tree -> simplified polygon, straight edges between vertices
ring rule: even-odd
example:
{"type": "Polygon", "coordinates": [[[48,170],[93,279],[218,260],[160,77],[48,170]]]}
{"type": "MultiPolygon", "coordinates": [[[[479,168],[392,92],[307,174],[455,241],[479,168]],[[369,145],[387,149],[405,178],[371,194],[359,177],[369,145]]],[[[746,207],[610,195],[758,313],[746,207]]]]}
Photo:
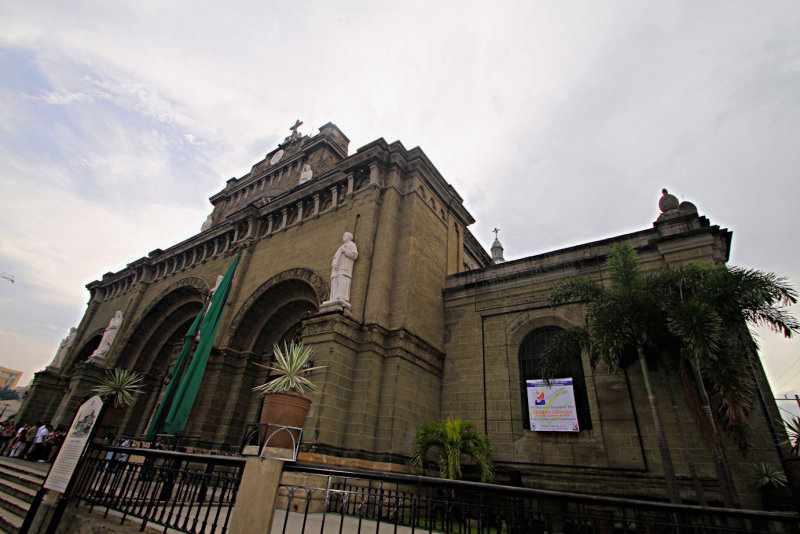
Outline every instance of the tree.
{"type": "Polygon", "coordinates": [[[694,381],[706,419],[700,423],[710,426],[714,442],[715,462],[727,502],[729,498],[726,470],[706,388],[708,383],[719,419],[746,443],[745,424],[752,394],[751,358],[755,356],[755,346],[746,324],[765,325],[788,336],[800,331],[797,322],[784,307],[797,301],[797,295],[785,280],[772,274],[718,265],[692,265],[671,269],[664,268],[647,275],[641,274],[637,255],[629,243],[612,248],[608,260],[610,281],[608,288],[595,281],[583,279],[568,280],[556,286],[551,294],[551,306],[579,301],[585,308],[584,326],[561,332],[543,352],[541,362],[544,378],[555,378],[565,355],[578,350],[587,350],[593,369],[600,361],[613,373],[639,362],[649,400],[671,503],[680,501],[672,461],[649,376],[648,361],[682,369],[684,381],[694,381]]]}
{"type": "Polygon", "coordinates": [[[722,265],[694,264],[671,269],[660,269],[649,278],[648,285],[660,300],[666,319],[666,335],[673,340],[665,342],[662,357],[670,359],[683,369],[688,367],[698,389],[704,409],[713,424],[708,390],[716,406],[717,418],[732,434],[744,449],[747,445],[747,431],[746,420],[752,405],[754,383],[750,372],[752,359],[757,357],[757,346],[750,333],[748,325],[764,326],[787,337],[800,332],[800,325],[785,307],[797,302],[797,294],[784,279],[773,274],[722,265]]]}
{"type": "Polygon", "coordinates": [[[481,482],[489,482],[494,480],[494,471],[491,458],[491,449],[488,437],[478,432],[470,421],[456,418],[452,420],[448,417],[444,423],[436,421],[426,421],[415,433],[412,458],[412,464],[416,467],[421,469],[428,450],[435,447],[439,449],[439,466],[442,477],[449,479],[457,480],[462,478],[461,459],[462,455],[467,455],[474,460],[480,473],[481,482]]]}

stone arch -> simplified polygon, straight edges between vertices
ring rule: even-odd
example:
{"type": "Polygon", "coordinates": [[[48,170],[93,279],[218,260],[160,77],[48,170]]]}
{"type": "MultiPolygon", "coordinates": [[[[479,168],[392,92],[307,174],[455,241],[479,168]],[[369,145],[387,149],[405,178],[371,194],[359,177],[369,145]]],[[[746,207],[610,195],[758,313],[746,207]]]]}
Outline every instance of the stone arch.
{"type": "MultiPolygon", "coordinates": [[[[300,337],[303,320],[318,310],[321,303],[327,295],[327,287],[317,274],[303,269],[294,269],[277,275],[266,282],[251,295],[233,321],[229,343],[222,351],[232,357],[229,361],[230,374],[225,381],[238,386],[229,389],[225,403],[229,407],[224,421],[209,419],[201,428],[193,427],[193,431],[199,434],[210,435],[216,431],[220,442],[237,443],[246,424],[257,420],[261,405],[260,396],[251,389],[264,382],[268,372],[257,364],[269,362],[273,344],[300,337]]],[[[210,407],[212,398],[204,398],[200,400],[210,407]]],[[[212,393],[201,391],[201,396],[206,397],[212,393]]],[[[219,394],[215,402],[219,402],[219,394]]]]}
{"type": "MultiPolygon", "coordinates": [[[[253,352],[258,343],[258,333],[254,332],[259,324],[263,327],[275,313],[276,309],[295,301],[302,301],[313,305],[313,311],[317,311],[320,305],[327,297],[329,293],[328,284],[316,272],[301,268],[294,268],[275,275],[262,284],[244,303],[232,321],[231,334],[228,344],[230,348],[239,351],[253,352]]],[[[293,317],[297,314],[298,304],[284,310],[293,317]]],[[[310,306],[304,311],[311,311],[310,306]]]]}
{"type": "Polygon", "coordinates": [[[552,311],[549,310],[545,313],[538,314],[529,312],[523,313],[516,317],[509,327],[509,346],[514,347],[519,347],[526,336],[535,329],[547,326],[556,326],[564,329],[568,329],[582,325],[582,317],[577,313],[562,307],[552,311]]]}
{"type": "MultiPolygon", "coordinates": [[[[527,407],[529,402],[526,384],[526,379],[542,379],[539,369],[539,359],[542,352],[555,336],[564,331],[562,327],[557,325],[552,321],[548,324],[539,325],[529,330],[518,345],[517,358],[519,369],[520,390],[523,407],[522,411],[523,419],[522,424],[524,428],[528,429],[530,424],[527,407]]],[[[592,422],[590,405],[584,370],[584,361],[582,353],[578,351],[562,362],[560,374],[555,378],[566,377],[572,378],[572,384],[579,428],[583,430],[592,430],[592,422]]]]}
{"type": "Polygon", "coordinates": [[[69,363],[62,366],[62,376],[71,376],[76,364],[86,361],[89,357],[98,347],[105,329],[100,327],[87,337],[88,341],[82,346],[69,363]]]}
{"type": "Polygon", "coordinates": [[[139,316],[137,323],[130,329],[116,362],[116,366],[136,370],[140,372],[149,372],[165,344],[174,338],[180,338],[176,341],[181,343],[189,326],[199,312],[210,290],[204,280],[198,277],[187,277],[171,284],[155,297],[139,316]]]}
{"type": "Polygon", "coordinates": [[[189,277],[173,283],[158,295],[144,310],[128,335],[116,361],[115,366],[135,370],[143,375],[142,391],[128,409],[121,427],[124,433],[130,435],[137,435],[143,432],[150,416],[156,405],[164,380],[183,345],[186,333],[203,306],[209,290],[207,285],[201,278],[189,277]]]}

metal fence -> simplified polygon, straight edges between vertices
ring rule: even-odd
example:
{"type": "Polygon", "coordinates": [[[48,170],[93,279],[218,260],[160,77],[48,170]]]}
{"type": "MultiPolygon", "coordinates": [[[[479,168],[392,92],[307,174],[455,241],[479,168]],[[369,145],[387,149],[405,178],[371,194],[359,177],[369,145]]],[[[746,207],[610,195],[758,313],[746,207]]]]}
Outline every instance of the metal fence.
{"type": "Polygon", "coordinates": [[[800,515],[673,505],[634,500],[444,480],[433,478],[353,470],[349,471],[287,464],[281,485],[273,532],[300,534],[323,533],[384,533],[407,534],[427,532],[484,534],[575,533],[665,533],[800,532],[800,515]]]}
{"type": "Polygon", "coordinates": [[[123,523],[130,517],[140,518],[142,531],[150,523],[190,534],[213,533],[225,534],[236,497],[245,461],[242,457],[190,454],[177,452],[134,448],[92,445],[83,461],[74,495],[91,508],[104,508],[106,517],[112,509],[123,523]]]}

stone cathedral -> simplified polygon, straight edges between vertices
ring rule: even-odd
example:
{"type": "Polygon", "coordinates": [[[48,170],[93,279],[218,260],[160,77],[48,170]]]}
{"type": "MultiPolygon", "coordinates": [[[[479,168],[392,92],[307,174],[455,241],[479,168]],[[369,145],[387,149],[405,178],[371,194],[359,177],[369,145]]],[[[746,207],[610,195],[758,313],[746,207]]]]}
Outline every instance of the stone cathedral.
{"type": "MultiPolygon", "coordinates": [[[[732,233],[699,215],[696,206],[665,194],[660,218],[637,232],[504,263],[500,242],[495,239],[491,257],[468,229],[474,221],[457,192],[421,150],[378,139],[350,153],[348,138],[330,122],[314,136],[293,133],[241,178],[232,178],[210,200],[214,209],[198,234],[167,249],[158,249],[87,286],[91,296],[81,323],[68,335],[52,364],[37,374],[19,418],[68,425],[82,400],[108,368],[122,367],[142,373],[145,389],[119,419],[119,435],[143,435],[187,331],[216,281],[240,251],[240,262],[198,396],[185,431],[194,447],[230,450],[240,444],[246,424],[257,421],[262,404],[253,387],[264,382],[274,343],[297,339],[315,348],[313,381],[317,384],[300,449],[321,458],[408,466],[414,431],[423,421],[458,417],[468,419],[490,437],[499,480],[532,487],[664,500],[664,477],[640,370],[611,375],[601,367],[593,371],[586,356],[571,363],[579,432],[533,432],[529,428],[525,371],[553,330],[583,324],[577,305],[551,309],[546,302],[553,283],[571,277],[605,278],[607,255],[613,246],[627,241],[637,250],[644,270],[696,261],[724,263],[729,256],[732,233]],[[332,258],[347,232],[358,249],[345,299],[331,299],[332,258]]],[[[727,436],[724,446],[740,506],[761,508],[751,475],[753,458],[779,465],[780,418],[760,363],[754,360],[753,377],[760,393],[751,417],[753,445],[742,454],[727,436]]],[[[694,495],[681,441],[686,440],[710,502],[721,500],[710,448],[685,401],[663,402],[661,409],[683,496],[690,503],[694,495]]],[[[680,392],[678,381],[654,370],[654,386],[661,399],[670,398],[669,379],[680,392]]]]}

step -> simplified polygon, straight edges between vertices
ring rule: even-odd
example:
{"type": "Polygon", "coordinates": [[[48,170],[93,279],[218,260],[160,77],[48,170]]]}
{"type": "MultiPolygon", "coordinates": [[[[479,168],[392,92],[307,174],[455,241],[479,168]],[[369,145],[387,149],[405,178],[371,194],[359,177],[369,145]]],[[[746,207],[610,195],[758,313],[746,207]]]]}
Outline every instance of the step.
{"type": "Polygon", "coordinates": [[[26,487],[30,489],[34,492],[40,488],[43,483],[44,479],[30,476],[20,473],[13,473],[0,470],[0,485],[4,482],[9,482],[17,485],[26,487]]]}
{"type": "Polygon", "coordinates": [[[31,476],[41,478],[45,478],[51,465],[48,463],[29,462],[25,460],[12,459],[10,458],[0,456],[0,471],[8,471],[19,472],[31,476]]]}
{"type": "Polygon", "coordinates": [[[12,512],[5,510],[4,509],[0,515],[0,530],[9,533],[16,533],[22,525],[25,516],[20,516],[12,512]]]}
{"type": "Polygon", "coordinates": [[[24,500],[10,495],[0,490],[0,515],[3,515],[7,510],[15,514],[24,517],[30,506],[30,501],[24,500]]]}
{"type": "Polygon", "coordinates": [[[31,502],[35,496],[37,490],[21,484],[0,478],[0,491],[6,494],[27,502],[31,502]]]}
{"type": "Polygon", "coordinates": [[[14,469],[4,464],[0,464],[0,481],[7,481],[36,490],[43,484],[45,477],[38,473],[18,468],[14,469]]]}

